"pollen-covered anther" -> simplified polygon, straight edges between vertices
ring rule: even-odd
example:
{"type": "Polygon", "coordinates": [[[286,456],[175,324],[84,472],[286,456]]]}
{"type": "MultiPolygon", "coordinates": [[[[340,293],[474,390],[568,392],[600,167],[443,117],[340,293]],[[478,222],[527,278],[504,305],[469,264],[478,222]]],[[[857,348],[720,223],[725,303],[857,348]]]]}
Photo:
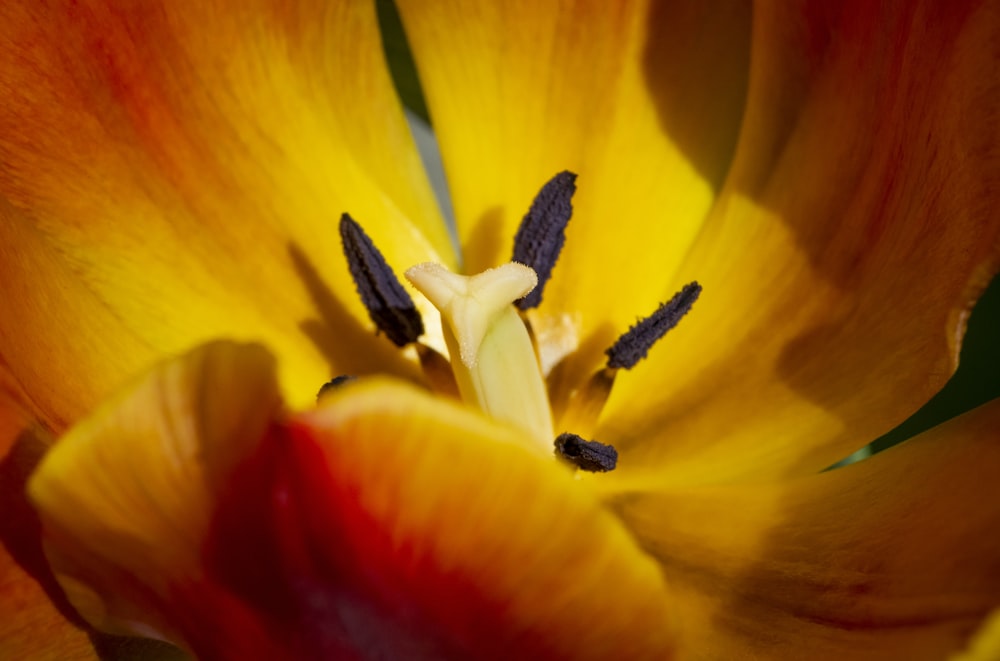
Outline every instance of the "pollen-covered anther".
{"type": "Polygon", "coordinates": [[[402,347],[414,342],[425,332],[421,317],[412,300],[380,252],[366,233],[348,214],[344,213],[341,218],[339,227],[344,253],[359,295],[376,327],[398,346],[402,347]]]}
{"type": "Polygon", "coordinates": [[[681,319],[691,308],[700,295],[702,288],[696,281],[686,285],[668,301],[660,306],[653,314],[639,321],[625,333],[605,352],[608,357],[607,367],[614,369],[630,369],[646,356],[650,348],[669,331],[677,325],[681,319]]]}
{"type": "Polygon", "coordinates": [[[578,435],[571,433],[562,433],[554,441],[556,455],[582,470],[590,472],[606,472],[612,470],[616,467],[618,458],[617,450],[611,445],[592,440],[587,440],[578,435]]]}
{"type": "Polygon", "coordinates": [[[321,386],[317,394],[317,401],[321,400],[325,395],[342,386],[352,381],[356,380],[357,377],[350,375],[340,375],[335,377],[321,386]]]}
{"type": "Polygon", "coordinates": [[[514,303],[520,310],[527,310],[538,306],[541,302],[544,287],[551,275],[565,241],[565,229],[573,213],[572,198],[576,190],[575,182],[577,175],[568,171],[564,171],[557,174],[544,185],[535,198],[528,212],[524,217],[515,236],[512,261],[531,267],[537,274],[538,286],[514,303]]]}
{"type": "Polygon", "coordinates": [[[591,430],[595,428],[599,417],[610,395],[620,369],[629,369],[646,356],[650,348],[681,320],[691,308],[701,291],[701,286],[695,281],[686,286],[666,303],[661,305],[653,315],[641,320],[620,338],[605,352],[608,357],[607,365],[597,370],[586,383],[571,393],[569,404],[564,410],[559,420],[559,427],[581,430],[591,430]]]}

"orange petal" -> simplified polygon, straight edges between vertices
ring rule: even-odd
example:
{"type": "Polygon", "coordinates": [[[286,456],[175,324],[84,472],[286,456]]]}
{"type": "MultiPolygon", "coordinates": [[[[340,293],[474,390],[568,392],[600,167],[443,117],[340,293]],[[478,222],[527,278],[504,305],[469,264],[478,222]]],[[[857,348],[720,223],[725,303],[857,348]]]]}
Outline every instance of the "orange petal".
{"type": "Polygon", "coordinates": [[[640,315],[651,312],[669,292],[673,273],[692,243],[729,166],[742,113],[748,65],[750,6],[725,1],[674,3],[633,0],[609,4],[600,0],[430,3],[408,0],[399,3],[441,147],[468,273],[475,273],[508,260],[517,226],[542,184],[559,171],[570,170],[579,175],[573,218],[566,232],[566,247],[533,320],[538,336],[557,353],[596,341],[599,352],[640,315]]]}
{"type": "Polygon", "coordinates": [[[737,154],[727,186],[684,266],[678,282],[699,279],[705,289],[693,312],[630,374],[621,375],[597,436],[620,447],[622,471],[652,469],[651,480],[689,483],[809,473],[823,469],[891,429],[938,390],[954,370],[969,308],[1000,264],[1000,224],[996,220],[1000,174],[995,118],[1000,115],[1000,95],[996,94],[995,42],[1000,34],[1000,8],[995,3],[924,0],[901,5],[856,1],[835,4],[803,2],[755,8],[749,105],[737,154]]]}
{"type": "Polygon", "coordinates": [[[950,661],[994,661],[1000,657],[1000,608],[991,614],[972,638],[968,647],[963,653],[950,657],[950,661]]]}
{"type": "Polygon", "coordinates": [[[99,659],[85,632],[68,621],[52,603],[33,578],[26,574],[6,552],[0,549],[0,623],[0,658],[11,659],[44,659],[78,661],[99,659]]]}
{"type": "Polygon", "coordinates": [[[75,428],[47,456],[29,487],[41,513],[52,565],[81,613],[100,626],[176,639],[203,658],[493,658],[665,658],[670,642],[667,599],[657,566],[636,548],[630,536],[564,468],[523,450],[516,434],[456,405],[401,384],[375,380],[348,385],[324,398],[321,409],[282,421],[277,416],[273,367],[261,349],[217,342],[160,368],[124,397],[75,428]]]}
{"type": "Polygon", "coordinates": [[[640,544],[663,564],[665,575],[676,599],[685,649],[697,647],[697,658],[881,659],[936,660],[960,649],[990,611],[1000,606],[1000,506],[996,479],[1000,466],[1000,399],[865,461],[841,469],[774,484],[671,489],[619,496],[612,505],[640,539],[640,544]]]}
{"type": "Polygon", "coordinates": [[[47,2],[5,2],[0,9],[0,155],[0,342],[3,357],[33,398],[33,411],[54,427],[76,419],[130,375],[165,353],[181,352],[208,337],[263,338],[282,355],[283,381],[298,402],[313,398],[316,387],[334,373],[405,368],[394,346],[375,335],[355,293],[341,251],[335,223],[345,210],[362,222],[398,270],[428,259],[452,262],[451,249],[383,61],[374,8],[371,3],[259,0],[241,3],[199,2],[127,3],[110,0],[47,2]]]}

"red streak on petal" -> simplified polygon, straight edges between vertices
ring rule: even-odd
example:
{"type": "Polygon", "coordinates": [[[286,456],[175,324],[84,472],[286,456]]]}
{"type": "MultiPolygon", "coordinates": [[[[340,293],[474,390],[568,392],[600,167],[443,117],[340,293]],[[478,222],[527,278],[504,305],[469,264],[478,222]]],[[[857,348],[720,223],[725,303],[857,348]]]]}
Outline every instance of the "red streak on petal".
{"type": "MultiPolygon", "coordinates": [[[[206,183],[193,180],[190,173],[205,173],[204,150],[199,151],[190,126],[184,123],[193,121],[178,104],[183,101],[184,88],[194,82],[189,74],[189,55],[184,53],[160,7],[145,7],[135,11],[115,7],[73,4],[66,8],[68,23],[74,27],[68,38],[79,35],[84,56],[80,61],[66,61],[65,65],[72,79],[76,77],[85,106],[92,109],[107,129],[110,138],[124,140],[139,146],[166,179],[187,199],[206,183]],[[157,44],[157,53],[148,52],[148,43],[157,44]],[[163,69],[165,63],[170,63],[170,70],[163,69]]],[[[72,49],[67,49],[70,58],[81,57],[72,49]]]]}
{"type": "Polygon", "coordinates": [[[358,477],[365,472],[350,464],[351,438],[317,440],[308,428],[274,427],[256,454],[237,470],[221,500],[204,553],[209,582],[183,591],[191,599],[173,615],[184,621],[180,629],[197,655],[214,658],[273,658],[276,649],[286,658],[505,658],[513,651],[531,658],[552,656],[538,631],[511,631],[503,603],[482,589],[490,577],[466,575],[461,562],[445,558],[431,537],[436,531],[406,525],[405,503],[389,503],[387,516],[366,505],[374,496],[358,477]]]}

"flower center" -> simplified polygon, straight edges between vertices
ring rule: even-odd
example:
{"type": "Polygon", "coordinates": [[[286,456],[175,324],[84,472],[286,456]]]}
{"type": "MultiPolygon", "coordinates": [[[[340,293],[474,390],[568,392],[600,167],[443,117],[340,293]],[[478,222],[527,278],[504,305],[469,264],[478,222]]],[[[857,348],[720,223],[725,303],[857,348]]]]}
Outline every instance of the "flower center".
{"type": "MultiPolygon", "coordinates": [[[[425,329],[415,304],[372,241],[348,214],[341,216],[340,229],[345,255],[360,297],[376,327],[398,346],[414,345],[428,379],[435,391],[458,394],[462,400],[490,417],[523,430],[528,447],[548,455],[553,454],[583,471],[602,472],[615,468],[618,456],[613,446],[566,431],[555,435],[549,398],[533,338],[522,312],[538,306],[565,241],[565,229],[571,217],[576,175],[562,171],[542,187],[517,231],[511,262],[472,276],[455,274],[436,262],[409,267],[404,276],[441,312],[443,336],[450,355],[450,376],[447,371],[448,360],[419,340],[425,329]]],[[[691,282],[653,313],[630,328],[606,351],[608,363],[577,391],[571,411],[560,423],[569,427],[591,428],[608,398],[618,371],[634,367],[657,341],[680,321],[700,295],[701,286],[691,282]]],[[[320,391],[339,385],[345,377],[337,377],[320,391]]]]}

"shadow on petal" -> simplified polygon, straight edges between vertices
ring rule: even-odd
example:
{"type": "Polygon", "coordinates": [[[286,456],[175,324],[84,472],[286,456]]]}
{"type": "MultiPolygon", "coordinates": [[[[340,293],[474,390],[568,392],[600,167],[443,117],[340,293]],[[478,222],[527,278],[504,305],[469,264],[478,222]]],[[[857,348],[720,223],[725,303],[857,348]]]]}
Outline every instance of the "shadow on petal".
{"type": "Polygon", "coordinates": [[[49,566],[42,549],[41,536],[41,523],[35,510],[28,500],[25,489],[29,476],[41,460],[49,446],[34,433],[26,429],[16,440],[8,453],[0,462],[0,498],[2,502],[4,515],[0,519],[0,540],[10,555],[42,588],[55,607],[70,623],[84,629],[84,623],[68,601],[49,566]]]}
{"type": "Polygon", "coordinates": [[[837,5],[805,2],[755,6],[747,110],[728,180],[680,269],[678,281],[698,280],[706,290],[694,313],[638,367],[618,380],[603,418],[605,436],[623,452],[623,466],[645,466],[659,480],[730,482],[818,472],[885,433],[922,405],[954,373],[967,313],[1000,265],[1000,225],[994,221],[1000,159],[992,128],[1000,111],[992,52],[1000,24],[996,3],[919,1],[902,7],[853,1],[837,5]]]}
{"type": "Polygon", "coordinates": [[[295,244],[289,244],[288,251],[293,267],[310,297],[320,318],[303,320],[299,326],[327,359],[338,374],[357,374],[386,373],[404,376],[418,382],[419,377],[412,362],[406,360],[402,352],[385,338],[379,337],[377,331],[365,328],[340,300],[337,295],[324,280],[307,254],[295,244]]]}
{"type": "Polygon", "coordinates": [[[693,166],[716,191],[722,187],[736,147],[746,98],[750,65],[751,3],[734,3],[727,0],[714,0],[710,2],[686,3],[652,0],[646,22],[648,26],[643,64],[647,85],[664,131],[677,145],[693,166]]]}

